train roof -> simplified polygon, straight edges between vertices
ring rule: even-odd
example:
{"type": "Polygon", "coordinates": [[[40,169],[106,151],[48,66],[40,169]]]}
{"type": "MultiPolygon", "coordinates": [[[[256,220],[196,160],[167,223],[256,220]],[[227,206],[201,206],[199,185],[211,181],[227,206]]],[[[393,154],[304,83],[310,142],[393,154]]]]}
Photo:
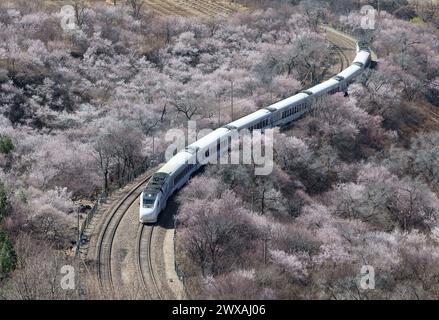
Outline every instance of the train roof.
{"type": "Polygon", "coordinates": [[[275,103],[267,107],[267,109],[269,108],[273,110],[275,109],[277,111],[296,104],[299,104],[305,101],[308,96],[307,94],[301,92],[295,95],[275,103]]]}
{"type": "Polygon", "coordinates": [[[323,82],[313,87],[308,89],[307,91],[312,92],[312,94],[321,94],[321,92],[328,89],[339,85],[339,81],[338,81],[334,79],[330,79],[328,80],[323,82]]]}
{"type": "Polygon", "coordinates": [[[169,174],[169,175],[175,172],[184,165],[188,163],[189,159],[191,159],[192,155],[190,152],[184,151],[180,151],[175,155],[164,165],[160,168],[157,172],[169,174]]]}
{"type": "Polygon", "coordinates": [[[342,77],[345,79],[349,78],[350,77],[356,72],[362,69],[360,66],[356,65],[351,65],[338,74],[336,75],[342,77]]]}
{"type": "Polygon", "coordinates": [[[361,64],[366,65],[369,59],[370,59],[371,53],[367,51],[361,50],[359,51],[358,51],[356,56],[353,62],[353,63],[358,62],[363,63],[361,64]]]}
{"type": "Polygon", "coordinates": [[[144,197],[151,198],[155,198],[156,194],[160,192],[162,187],[165,182],[166,179],[169,175],[167,173],[161,172],[157,172],[150,178],[143,192],[144,192],[144,197]]]}
{"type": "Polygon", "coordinates": [[[223,127],[215,130],[203,137],[199,139],[188,147],[193,148],[197,148],[202,149],[214,143],[219,139],[225,136],[229,131],[229,129],[223,127]]]}
{"type": "Polygon", "coordinates": [[[248,126],[251,123],[261,120],[271,113],[269,110],[265,109],[261,109],[259,110],[254,112],[250,114],[232,122],[227,125],[228,128],[232,128],[231,127],[235,128],[239,130],[243,128],[248,126]]]}

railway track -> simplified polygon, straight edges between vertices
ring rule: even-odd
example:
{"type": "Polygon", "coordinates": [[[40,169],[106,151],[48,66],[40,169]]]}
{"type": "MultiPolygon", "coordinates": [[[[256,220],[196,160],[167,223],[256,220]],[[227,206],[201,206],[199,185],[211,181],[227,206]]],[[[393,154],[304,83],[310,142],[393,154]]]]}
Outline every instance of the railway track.
{"type": "Polygon", "coordinates": [[[346,54],[341,47],[335,44],[334,45],[335,47],[339,57],[340,57],[340,68],[339,72],[341,72],[350,65],[350,62],[346,54]]]}
{"type": "Polygon", "coordinates": [[[175,271],[174,248],[173,240],[174,230],[174,224],[173,215],[177,209],[173,201],[162,213],[157,223],[153,225],[143,225],[138,222],[139,198],[144,186],[151,176],[158,168],[153,168],[128,186],[116,193],[112,201],[112,205],[106,207],[98,218],[95,236],[91,237],[90,247],[94,248],[87,254],[89,260],[94,262],[97,276],[100,295],[108,299],[185,299],[184,289],[175,271]]]}
{"type": "Polygon", "coordinates": [[[150,299],[163,299],[159,285],[157,280],[155,271],[153,266],[152,255],[152,243],[154,230],[154,226],[140,225],[139,228],[137,237],[136,258],[136,266],[141,284],[143,289],[144,290],[149,293],[150,299]],[[152,284],[152,288],[147,284],[152,284]]]}
{"type": "Polygon", "coordinates": [[[335,50],[334,50],[340,61],[340,67],[338,71],[339,72],[343,71],[346,68],[351,65],[356,53],[356,42],[349,39],[344,36],[344,35],[334,32],[330,29],[326,29],[327,35],[327,39],[333,46],[335,50]]]}
{"type": "Polygon", "coordinates": [[[355,51],[355,43],[346,42],[340,35],[336,34],[329,30],[326,36],[326,41],[330,43],[332,47],[331,51],[334,55],[338,57],[339,63],[336,65],[326,66],[323,72],[323,79],[328,79],[341,72],[346,68],[351,65],[351,60],[347,53],[347,52],[352,50],[355,51]]]}
{"type": "Polygon", "coordinates": [[[112,267],[111,269],[112,261],[112,252],[115,236],[119,226],[128,209],[129,209],[138,198],[144,185],[149,180],[150,176],[149,174],[148,176],[144,178],[138,183],[109,211],[109,215],[105,221],[101,232],[98,239],[97,252],[97,256],[96,260],[98,264],[97,268],[98,278],[102,289],[106,292],[112,292],[114,288],[113,284],[112,267]]]}

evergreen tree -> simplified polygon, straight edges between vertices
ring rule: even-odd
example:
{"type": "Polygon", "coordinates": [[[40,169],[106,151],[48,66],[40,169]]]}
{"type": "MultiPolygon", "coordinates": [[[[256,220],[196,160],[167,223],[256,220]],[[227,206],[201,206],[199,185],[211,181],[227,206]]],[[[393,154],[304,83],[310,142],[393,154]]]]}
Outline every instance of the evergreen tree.
{"type": "Polygon", "coordinates": [[[6,216],[7,215],[8,207],[8,199],[6,189],[3,183],[0,180],[0,224],[6,216]]]}
{"type": "Polygon", "coordinates": [[[0,135],[0,153],[6,154],[10,154],[14,149],[14,146],[12,141],[10,137],[0,135]]]}
{"type": "Polygon", "coordinates": [[[15,251],[11,242],[7,234],[2,230],[0,230],[0,279],[1,279],[8,275],[12,271],[13,271],[16,265],[17,261],[17,257],[15,251]]]}

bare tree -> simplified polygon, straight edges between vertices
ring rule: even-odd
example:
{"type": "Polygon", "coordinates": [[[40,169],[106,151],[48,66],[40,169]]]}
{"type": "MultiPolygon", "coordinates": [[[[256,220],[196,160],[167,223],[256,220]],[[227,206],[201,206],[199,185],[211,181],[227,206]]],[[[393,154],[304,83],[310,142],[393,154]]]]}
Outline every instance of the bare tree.
{"type": "Polygon", "coordinates": [[[108,136],[102,136],[98,138],[95,144],[96,158],[102,175],[103,181],[103,192],[106,193],[109,187],[109,178],[110,166],[112,163],[112,155],[113,153],[111,144],[109,142],[108,136]]]}
{"type": "MultiPolygon", "coordinates": [[[[76,282],[73,288],[65,291],[62,286],[62,267],[66,265],[72,266],[77,270],[74,261],[70,261],[63,255],[52,248],[49,243],[36,240],[27,235],[20,235],[16,241],[15,245],[19,258],[17,267],[12,276],[10,285],[2,294],[7,299],[30,300],[45,299],[50,300],[69,299],[73,299],[77,298],[76,282]]],[[[77,277],[73,280],[77,281],[77,277]]]]}
{"type": "Polygon", "coordinates": [[[144,0],[127,0],[127,4],[131,7],[133,17],[137,20],[140,16],[141,10],[144,3],[144,0]]]}
{"type": "Polygon", "coordinates": [[[75,18],[76,24],[80,27],[84,24],[86,17],[86,9],[85,2],[82,0],[74,0],[73,2],[73,6],[75,14],[75,18]]]}

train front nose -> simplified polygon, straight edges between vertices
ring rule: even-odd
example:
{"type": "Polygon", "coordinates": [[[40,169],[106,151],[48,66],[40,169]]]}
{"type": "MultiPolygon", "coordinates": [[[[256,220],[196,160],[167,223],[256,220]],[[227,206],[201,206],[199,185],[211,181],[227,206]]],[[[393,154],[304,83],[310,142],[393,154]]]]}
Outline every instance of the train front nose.
{"type": "Polygon", "coordinates": [[[153,223],[157,222],[157,210],[154,206],[154,208],[142,208],[141,210],[139,219],[141,223],[153,223]]]}

